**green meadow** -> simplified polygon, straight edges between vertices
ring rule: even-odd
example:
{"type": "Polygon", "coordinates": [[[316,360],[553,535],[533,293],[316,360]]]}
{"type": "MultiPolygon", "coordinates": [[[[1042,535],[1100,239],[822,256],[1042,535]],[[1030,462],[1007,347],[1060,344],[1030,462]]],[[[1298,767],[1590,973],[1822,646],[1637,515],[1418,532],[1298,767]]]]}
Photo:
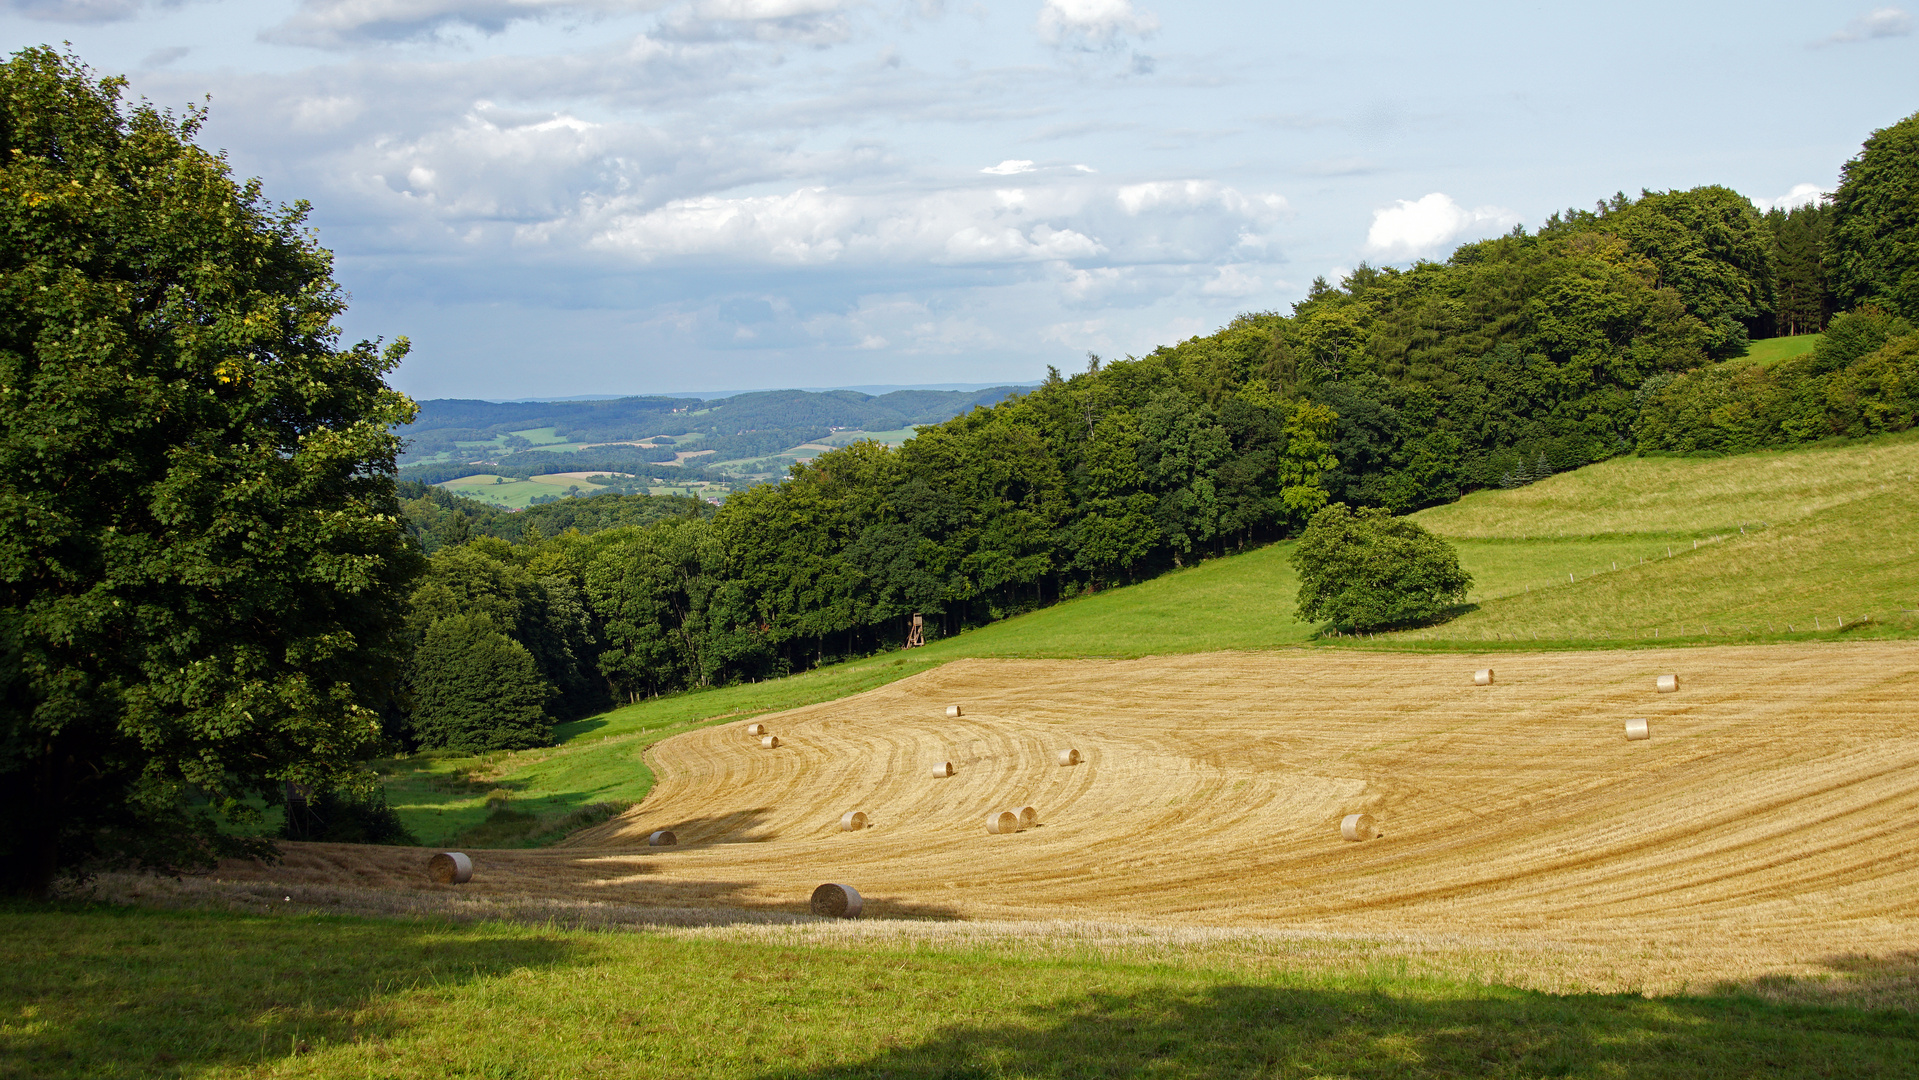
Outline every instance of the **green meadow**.
{"type": "Polygon", "coordinates": [[[1731,362],[1756,364],[1765,367],[1812,351],[1823,338],[1823,334],[1806,334],[1797,336],[1772,338],[1751,342],[1746,356],[1731,362]]]}
{"type": "Polygon", "coordinates": [[[1911,978],[1910,967],[1867,968],[1816,981],[1721,987],[1697,996],[1535,992],[1475,979],[1470,958],[1447,965],[1370,956],[1363,943],[1235,954],[1212,949],[1150,957],[1037,942],[832,943],[830,939],[647,931],[589,932],[537,926],[366,919],[268,910],[250,914],[91,908],[0,909],[0,1076],[42,1080],[146,1078],[718,1078],[812,1080],[1043,1078],[1620,1077],[1919,1077],[1919,1025],[1905,1008],[1859,1008],[1883,984],[1911,978]]]}

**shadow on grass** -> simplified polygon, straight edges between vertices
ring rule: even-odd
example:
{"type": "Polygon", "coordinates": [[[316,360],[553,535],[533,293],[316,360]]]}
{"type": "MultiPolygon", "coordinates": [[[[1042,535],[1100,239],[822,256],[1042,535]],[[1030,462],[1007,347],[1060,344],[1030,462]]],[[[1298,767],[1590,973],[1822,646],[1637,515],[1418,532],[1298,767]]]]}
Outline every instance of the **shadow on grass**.
{"type": "Polygon", "coordinates": [[[1853,954],[1826,957],[1821,963],[1831,974],[1818,976],[1772,975],[1740,983],[1721,983],[1714,987],[1715,993],[1725,995],[1747,995],[1771,1002],[1867,1009],[1896,1008],[1919,1012],[1919,951],[1907,950],[1880,956],[1853,954]]]}
{"type": "Polygon", "coordinates": [[[106,905],[0,906],[0,955],[9,972],[0,982],[0,1011],[10,1028],[0,1043],[0,1077],[103,1077],[189,1074],[204,1068],[247,1066],[338,1043],[390,1040],[405,1030],[386,1000],[413,987],[453,988],[523,969],[565,964],[579,945],[529,928],[483,935],[463,934],[452,948],[442,928],[411,922],[160,912],[106,905]],[[59,941],[58,957],[39,955],[41,941],[59,941]],[[219,949],[206,948],[209,936],[218,936],[219,949]]]}
{"type": "Polygon", "coordinates": [[[1910,1015],[1802,1008],[1744,999],[1648,999],[1633,995],[1558,996],[1501,988],[1462,989],[1436,999],[1353,991],[1226,985],[1199,990],[1154,989],[1131,994],[1093,992],[1031,1011],[1019,1021],[949,1026],[913,1045],[891,1049],[863,1060],[807,1070],[775,1069],[761,1076],[815,1080],[1024,1077],[1181,1078],[1364,1076],[1580,1077],[1919,1076],[1919,1031],[1910,1015]]]}

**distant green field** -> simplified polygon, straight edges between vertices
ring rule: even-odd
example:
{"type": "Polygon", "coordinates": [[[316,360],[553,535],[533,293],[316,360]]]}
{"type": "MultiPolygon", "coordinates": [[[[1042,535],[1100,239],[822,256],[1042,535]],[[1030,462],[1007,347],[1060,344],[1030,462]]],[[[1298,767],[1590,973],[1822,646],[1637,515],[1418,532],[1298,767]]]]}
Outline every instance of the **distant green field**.
{"type": "Polygon", "coordinates": [[[917,429],[911,427],[885,431],[847,431],[835,432],[814,441],[822,444],[834,446],[846,446],[858,441],[872,441],[891,446],[896,446],[914,437],[917,429]]]}
{"type": "Polygon", "coordinates": [[[1772,338],[1751,342],[1747,355],[1735,362],[1752,363],[1761,366],[1768,366],[1812,351],[1823,337],[1820,333],[1787,337],[1772,338]]]}
{"type": "Polygon", "coordinates": [[[129,1080],[142,1077],[427,1078],[810,1080],[1045,1078],[1619,1077],[1709,1080],[1734,1077],[1919,1076],[1919,1033],[1903,1006],[1873,1011],[1850,1003],[1911,968],[1855,964],[1829,984],[1787,979],[1700,995],[1648,998],[1635,993],[1548,993],[1497,985],[1479,975],[1484,959],[1454,949],[1379,957],[1367,942],[1317,938],[1259,948],[1171,950],[1039,940],[870,941],[768,927],[763,935],[576,931],[555,926],[342,917],[277,899],[250,914],[94,908],[0,909],[0,1074],[38,1080],[129,1080]]]}
{"type": "Polygon", "coordinates": [[[542,496],[564,496],[568,490],[577,488],[580,496],[591,495],[603,490],[582,477],[551,475],[536,476],[523,480],[490,474],[479,474],[443,482],[437,486],[466,497],[511,510],[526,509],[534,498],[542,496]]]}

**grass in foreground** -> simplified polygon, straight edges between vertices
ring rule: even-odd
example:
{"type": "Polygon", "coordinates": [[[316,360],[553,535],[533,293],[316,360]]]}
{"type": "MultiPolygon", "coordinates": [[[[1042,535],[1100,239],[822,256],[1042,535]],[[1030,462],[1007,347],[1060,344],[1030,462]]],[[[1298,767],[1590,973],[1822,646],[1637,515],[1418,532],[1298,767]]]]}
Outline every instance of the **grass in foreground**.
{"type": "Polygon", "coordinates": [[[337,917],[209,914],[99,908],[0,912],[0,959],[13,974],[0,989],[0,1077],[738,1077],[742,1078],[993,1077],[1536,1077],[1919,1076],[1919,1023],[1911,1012],[1776,1003],[1747,990],[1697,997],[1539,993],[1409,972],[1390,964],[1305,972],[1267,962],[1224,967],[989,948],[807,946],[648,933],[590,933],[505,925],[457,926],[337,917]]]}

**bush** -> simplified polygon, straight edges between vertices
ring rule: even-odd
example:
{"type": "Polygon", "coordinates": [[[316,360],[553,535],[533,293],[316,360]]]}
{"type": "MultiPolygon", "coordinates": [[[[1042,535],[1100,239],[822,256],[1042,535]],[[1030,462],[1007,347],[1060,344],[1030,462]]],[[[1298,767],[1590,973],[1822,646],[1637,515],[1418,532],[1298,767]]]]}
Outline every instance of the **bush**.
{"type": "Polygon", "coordinates": [[[387,800],[384,787],[375,781],[353,787],[325,790],[305,798],[291,797],[287,799],[285,820],[280,835],[288,840],[367,844],[417,845],[418,841],[405,827],[387,800]]]}
{"type": "Polygon", "coordinates": [[[486,615],[453,615],[432,623],[415,655],[411,682],[414,693],[413,727],[423,746],[472,752],[525,749],[550,744],[552,721],[544,708],[555,692],[526,648],[497,630],[486,615]]]}
{"type": "Polygon", "coordinates": [[[1460,568],[1454,548],[1410,519],[1394,517],[1383,508],[1364,508],[1356,513],[1340,502],[1318,511],[1301,537],[1291,559],[1301,578],[1297,612],[1301,620],[1329,622],[1341,630],[1374,630],[1431,621],[1464,600],[1473,578],[1460,568]]]}

